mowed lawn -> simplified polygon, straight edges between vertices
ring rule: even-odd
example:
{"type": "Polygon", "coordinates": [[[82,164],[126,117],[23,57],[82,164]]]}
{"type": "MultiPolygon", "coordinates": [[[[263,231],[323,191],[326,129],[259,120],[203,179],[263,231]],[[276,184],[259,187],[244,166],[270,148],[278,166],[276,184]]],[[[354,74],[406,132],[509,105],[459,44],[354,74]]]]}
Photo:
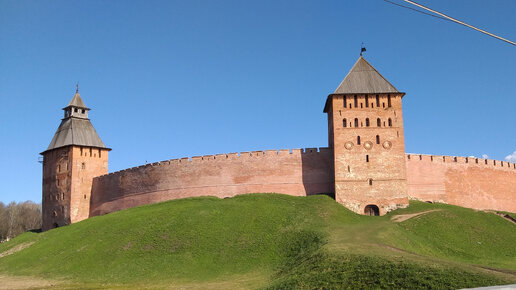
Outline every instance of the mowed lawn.
{"type": "Polygon", "coordinates": [[[0,245],[0,276],[13,277],[31,277],[53,281],[58,287],[157,288],[306,288],[418,288],[458,288],[516,283],[516,224],[494,214],[447,205],[412,202],[409,208],[397,210],[382,217],[361,216],[353,213],[326,196],[295,197],[277,194],[249,194],[226,199],[207,197],[176,200],[126,210],[88,219],[79,223],[41,233],[26,233],[9,242],[0,245]]]}

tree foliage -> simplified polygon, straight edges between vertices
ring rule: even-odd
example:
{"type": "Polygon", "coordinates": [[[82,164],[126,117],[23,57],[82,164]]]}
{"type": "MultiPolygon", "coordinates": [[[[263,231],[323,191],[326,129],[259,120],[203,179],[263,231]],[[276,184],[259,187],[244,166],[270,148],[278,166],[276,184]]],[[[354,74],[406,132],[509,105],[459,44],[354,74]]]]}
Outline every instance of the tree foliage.
{"type": "Polygon", "coordinates": [[[0,241],[4,241],[9,240],[24,232],[41,228],[42,219],[41,212],[41,205],[31,201],[19,202],[21,203],[12,202],[7,205],[0,201],[0,241]]]}

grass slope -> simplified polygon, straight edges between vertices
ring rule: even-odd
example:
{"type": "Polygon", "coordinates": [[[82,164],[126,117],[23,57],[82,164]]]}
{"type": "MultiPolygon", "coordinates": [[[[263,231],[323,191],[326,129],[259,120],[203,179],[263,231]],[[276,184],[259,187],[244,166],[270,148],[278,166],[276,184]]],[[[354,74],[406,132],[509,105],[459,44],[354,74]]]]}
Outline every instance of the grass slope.
{"type": "Polygon", "coordinates": [[[64,281],[66,285],[92,287],[163,286],[223,288],[298,288],[335,287],[366,288],[370,287],[395,288],[454,288],[516,283],[516,249],[512,244],[516,237],[516,226],[494,214],[479,212],[454,206],[413,202],[409,208],[395,211],[383,217],[368,217],[354,214],[326,196],[296,197],[273,194],[251,194],[225,199],[207,197],[183,199],[139,207],[89,219],[79,223],[42,233],[26,233],[11,241],[0,245],[0,255],[21,245],[31,245],[13,254],[0,258],[0,274],[34,276],[64,281]],[[392,222],[391,216],[424,212],[435,210],[401,222],[392,222]]]}

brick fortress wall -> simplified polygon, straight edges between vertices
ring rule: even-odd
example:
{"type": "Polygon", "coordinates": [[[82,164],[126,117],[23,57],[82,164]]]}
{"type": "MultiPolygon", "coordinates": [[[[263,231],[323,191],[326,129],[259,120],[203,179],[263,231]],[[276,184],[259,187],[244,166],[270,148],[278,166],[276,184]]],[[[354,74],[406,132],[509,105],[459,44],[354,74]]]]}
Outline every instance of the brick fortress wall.
{"type": "Polygon", "coordinates": [[[516,164],[502,161],[476,158],[428,155],[406,154],[408,196],[411,198],[425,201],[440,202],[481,210],[498,210],[516,212],[516,164]]]}
{"type": "Polygon", "coordinates": [[[201,196],[231,197],[240,194],[250,193],[271,192],[280,193],[297,196],[303,196],[321,193],[329,193],[334,192],[332,178],[333,173],[331,151],[327,148],[307,148],[309,149],[277,150],[258,151],[202,156],[164,161],[127,169],[94,178],[93,183],[90,208],[90,216],[94,216],[146,204],[181,198],[201,196]]]}
{"type": "MultiPolygon", "coordinates": [[[[272,192],[298,196],[334,192],[331,151],[327,148],[311,148],[307,149],[257,151],[203,156],[170,160],[135,167],[94,178],[91,198],[90,217],[137,206],[174,199],[201,196],[231,197],[240,194],[263,192],[272,192]]],[[[475,158],[406,154],[406,161],[408,194],[410,198],[424,201],[441,202],[477,209],[489,209],[516,212],[516,164],[500,161],[475,158]]]]}

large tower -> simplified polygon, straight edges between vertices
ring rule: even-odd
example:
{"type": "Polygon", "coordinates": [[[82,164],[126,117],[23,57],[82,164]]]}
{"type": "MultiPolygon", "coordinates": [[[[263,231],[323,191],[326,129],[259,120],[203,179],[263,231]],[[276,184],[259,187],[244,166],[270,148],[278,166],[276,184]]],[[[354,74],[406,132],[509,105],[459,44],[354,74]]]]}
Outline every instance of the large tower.
{"type": "Polygon", "coordinates": [[[47,149],[43,153],[43,164],[42,229],[46,230],[80,221],[89,217],[89,213],[92,178],[108,173],[108,153],[111,149],[106,147],[93,127],[88,117],[89,108],[86,107],[77,89],[76,92],[69,104],[64,109],[64,117],[51,142],[47,149]]]}
{"type": "Polygon", "coordinates": [[[329,145],[333,152],[334,168],[335,197],[338,202],[357,213],[371,215],[382,215],[394,209],[408,205],[406,182],[405,150],[402,111],[402,98],[405,94],[400,92],[391,84],[361,56],[335,91],[327,97],[324,112],[328,113],[329,145]]]}

